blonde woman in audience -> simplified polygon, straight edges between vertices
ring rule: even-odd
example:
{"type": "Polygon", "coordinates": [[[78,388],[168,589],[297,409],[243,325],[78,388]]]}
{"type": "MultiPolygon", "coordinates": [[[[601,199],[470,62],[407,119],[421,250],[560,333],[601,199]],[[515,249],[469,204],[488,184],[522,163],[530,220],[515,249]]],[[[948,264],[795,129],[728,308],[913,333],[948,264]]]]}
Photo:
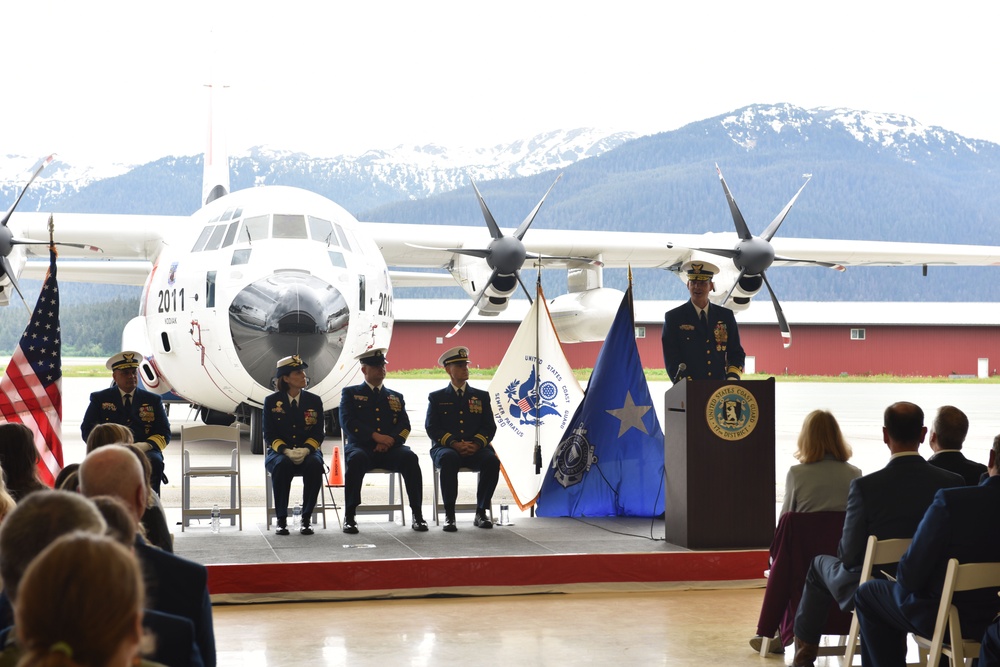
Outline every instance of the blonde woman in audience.
{"type": "Polygon", "coordinates": [[[851,447],[845,440],[838,423],[830,411],[816,410],[806,416],[798,440],[795,457],[800,463],[791,467],[786,475],[785,492],[781,513],[792,511],[797,512],[845,511],[851,481],[861,476],[861,470],[847,462],[853,454],[851,447]]]}
{"type": "Polygon", "coordinates": [[[143,641],[142,618],[145,592],[139,566],[133,554],[109,537],[75,531],[58,539],[44,550],[28,567],[20,586],[15,607],[15,628],[21,653],[19,667],[131,667],[138,662],[143,641]]]}

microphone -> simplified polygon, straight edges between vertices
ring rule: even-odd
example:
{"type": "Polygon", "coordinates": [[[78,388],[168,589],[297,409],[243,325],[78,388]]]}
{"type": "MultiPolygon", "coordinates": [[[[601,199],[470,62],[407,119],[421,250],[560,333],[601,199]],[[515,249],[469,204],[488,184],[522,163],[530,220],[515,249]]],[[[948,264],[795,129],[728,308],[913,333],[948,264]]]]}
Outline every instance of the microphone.
{"type": "Polygon", "coordinates": [[[675,385],[679,381],[682,375],[687,369],[686,363],[681,362],[678,366],[677,370],[673,378],[672,377],[672,381],[675,385]]]}

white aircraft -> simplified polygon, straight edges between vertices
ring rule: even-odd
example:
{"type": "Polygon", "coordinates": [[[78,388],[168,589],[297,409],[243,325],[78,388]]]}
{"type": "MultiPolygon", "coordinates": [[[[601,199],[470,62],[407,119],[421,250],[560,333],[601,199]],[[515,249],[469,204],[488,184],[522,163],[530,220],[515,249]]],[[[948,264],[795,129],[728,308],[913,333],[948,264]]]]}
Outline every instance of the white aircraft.
{"type": "MultiPolygon", "coordinates": [[[[234,414],[251,425],[252,450],[261,453],[260,416],[278,358],[298,353],[309,362],[310,388],[329,406],[328,423],[333,427],[342,387],[358,381],[357,355],[374,348],[391,347],[394,287],[459,284],[475,299],[471,309],[488,316],[502,311],[518,285],[520,268],[529,258],[568,271],[568,293],[551,299],[550,310],[563,342],[604,339],[623,293],[602,286],[603,267],[662,268],[676,272],[689,259],[712,259],[723,268],[714,298],[737,310],[744,309],[766,281],[765,271],[772,263],[832,265],[1000,265],[1000,247],[809,239],[773,238],[795,197],[759,237],[751,235],[723,179],[722,183],[739,233],[693,235],[528,229],[545,197],[516,230],[501,230],[476,189],[488,227],[361,223],[340,206],[319,195],[296,188],[272,186],[229,192],[228,156],[214,131],[205,160],[202,207],[189,217],[134,215],[54,214],[55,240],[72,245],[60,252],[60,280],[143,285],[140,312],[123,331],[123,347],[144,353],[141,376],[148,389],[163,394],[171,391],[198,408],[206,421],[231,423],[234,414]],[[404,271],[408,268],[440,268],[438,273],[404,271]],[[91,246],[103,249],[95,261],[91,246]]],[[[6,305],[17,276],[42,277],[46,264],[35,243],[48,241],[48,213],[13,213],[0,223],[0,305],[6,305]]],[[[786,341],[789,330],[772,293],[786,341]]]]}

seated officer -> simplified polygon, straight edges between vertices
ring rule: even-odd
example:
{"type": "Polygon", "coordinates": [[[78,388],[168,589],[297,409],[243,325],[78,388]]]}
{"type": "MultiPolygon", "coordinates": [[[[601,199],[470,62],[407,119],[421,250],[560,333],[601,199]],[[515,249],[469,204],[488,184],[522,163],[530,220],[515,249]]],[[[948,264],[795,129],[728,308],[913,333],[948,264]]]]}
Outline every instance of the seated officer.
{"type": "Polygon", "coordinates": [[[267,448],[265,466],[271,475],[275,512],[278,524],[275,535],[288,535],[287,520],[291,481],[294,476],[303,476],[303,498],[300,534],[312,536],[311,517],[322,488],[325,467],[321,447],[325,434],[322,398],[303,389],[309,383],[304,370],[308,367],[298,355],[283,358],[277,362],[276,392],[265,398],[263,410],[263,439],[267,448]]]}
{"type": "Polygon", "coordinates": [[[352,535],[359,532],[355,516],[357,508],[361,503],[361,489],[365,473],[374,468],[383,468],[402,474],[412,513],[412,529],[419,532],[427,531],[428,527],[422,516],[422,478],[418,457],[405,443],[410,433],[410,425],[402,394],[384,387],[386,358],[382,349],[368,351],[359,357],[365,382],[343,389],[340,407],[340,419],[345,439],[345,517],[343,531],[352,535]]]}
{"type": "Polygon", "coordinates": [[[107,389],[90,394],[90,402],[81,424],[81,436],[85,442],[96,424],[111,422],[125,426],[132,432],[134,444],[144,451],[152,467],[151,488],[159,496],[161,480],[165,481],[163,451],[170,439],[170,427],[160,396],[138,388],[138,369],[142,356],[139,352],[123,351],[109,358],[105,365],[113,373],[113,385],[107,389]]]}
{"type": "Polygon", "coordinates": [[[497,428],[492,411],[488,392],[468,386],[468,347],[455,347],[444,353],[439,359],[451,379],[449,386],[429,394],[429,402],[425,424],[427,434],[432,440],[431,456],[435,466],[440,469],[440,481],[446,517],[443,531],[456,532],[455,509],[458,487],[457,475],[459,468],[464,467],[480,472],[477,490],[477,506],[474,525],[486,529],[493,528],[493,523],[486,514],[498,481],[500,464],[491,443],[497,428]]]}

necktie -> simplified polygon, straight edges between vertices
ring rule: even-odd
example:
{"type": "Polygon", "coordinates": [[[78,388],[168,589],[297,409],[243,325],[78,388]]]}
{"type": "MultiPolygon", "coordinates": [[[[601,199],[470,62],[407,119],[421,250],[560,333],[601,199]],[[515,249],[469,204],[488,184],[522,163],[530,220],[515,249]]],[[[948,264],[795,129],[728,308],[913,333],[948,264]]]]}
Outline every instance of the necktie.
{"type": "Polygon", "coordinates": [[[706,313],[703,309],[699,314],[699,318],[702,326],[707,328],[707,322],[706,313]]]}
{"type": "Polygon", "coordinates": [[[132,400],[131,394],[124,394],[124,407],[127,413],[131,411],[132,400]]]}
{"type": "Polygon", "coordinates": [[[464,390],[462,389],[458,389],[456,393],[457,393],[458,398],[460,399],[462,398],[464,394],[464,390]]]}

